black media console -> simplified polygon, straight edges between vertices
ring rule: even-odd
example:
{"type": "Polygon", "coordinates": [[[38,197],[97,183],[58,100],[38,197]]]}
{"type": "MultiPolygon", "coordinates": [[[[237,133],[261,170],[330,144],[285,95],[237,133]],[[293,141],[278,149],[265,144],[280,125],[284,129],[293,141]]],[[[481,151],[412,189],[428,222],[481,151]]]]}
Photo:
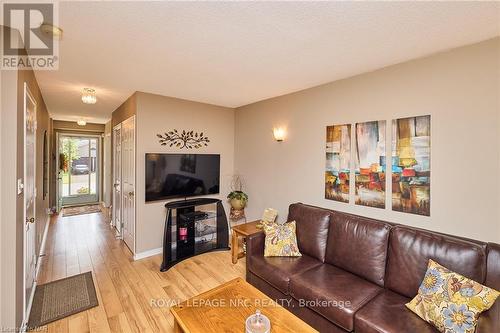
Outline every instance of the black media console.
{"type": "Polygon", "coordinates": [[[215,250],[229,250],[228,243],[229,238],[227,218],[221,200],[213,198],[201,198],[199,199],[181,200],[168,203],[164,205],[167,209],[164,232],[163,249],[163,260],[160,270],[165,271],[180,261],[199,254],[215,250]]]}

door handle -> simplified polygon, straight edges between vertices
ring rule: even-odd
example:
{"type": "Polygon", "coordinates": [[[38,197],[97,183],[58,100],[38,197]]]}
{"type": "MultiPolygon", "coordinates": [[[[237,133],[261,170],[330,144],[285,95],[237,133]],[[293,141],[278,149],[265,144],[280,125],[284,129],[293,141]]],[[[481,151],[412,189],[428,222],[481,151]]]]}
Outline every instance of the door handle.
{"type": "Polygon", "coordinates": [[[34,223],[35,222],[35,218],[33,217],[29,218],[30,219],[26,218],[26,223],[34,223]]]}
{"type": "Polygon", "coordinates": [[[127,194],[130,196],[134,196],[134,192],[132,191],[127,194]]]}

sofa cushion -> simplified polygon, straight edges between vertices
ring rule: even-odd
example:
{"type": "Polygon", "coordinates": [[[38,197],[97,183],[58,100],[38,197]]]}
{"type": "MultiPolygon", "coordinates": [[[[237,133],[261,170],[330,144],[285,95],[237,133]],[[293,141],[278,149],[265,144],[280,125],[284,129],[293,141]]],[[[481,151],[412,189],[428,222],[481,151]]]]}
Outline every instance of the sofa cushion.
{"type": "Polygon", "coordinates": [[[417,294],[418,289],[427,269],[427,264],[429,259],[436,261],[449,269],[481,283],[484,282],[486,269],[486,244],[481,244],[433,232],[402,226],[396,226],[391,229],[389,244],[385,283],[385,287],[407,297],[413,297],[417,294]]]}
{"type": "Polygon", "coordinates": [[[306,306],[315,311],[339,326],[352,332],[354,320],[354,313],[372,298],[382,291],[380,287],[355,275],[344,270],[328,264],[324,264],[292,277],[290,281],[290,293],[292,297],[299,301],[299,305],[306,306]]]}
{"type": "Polygon", "coordinates": [[[324,262],[325,258],[325,254],[328,232],[328,228],[330,220],[330,211],[324,209],[306,205],[299,203],[289,205],[288,221],[292,221],[295,220],[297,224],[297,237],[299,249],[302,254],[306,254],[319,260],[324,262]]]}
{"type": "Polygon", "coordinates": [[[320,261],[307,255],[303,255],[300,257],[265,257],[261,255],[259,256],[253,256],[250,267],[248,267],[249,271],[261,278],[285,294],[288,294],[290,277],[294,275],[315,267],[322,265],[320,261]]]}
{"type": "MultiPolygon", "coordinates": [[[[500,291],[500,244],[490,243],[489,242],[487,252],[487,268],[485,285],[500,291]]],[[[497,299],[494,305],[487,311],[480,315],[476,332],[477,333],[484,333],[495,332],[500,326],[500,299],[497,299]]]]}
{"type": "Polygon", "coordinates": [[[265,233],[265,241],[264,256],[269,257],[300,257],[301,255],[298,248],[296,234],[296,221],[292,221],[283,224],[273,223],[263,224],[263,228],[265,233]]]}
{"type": "Polygon", "coordinates": [[[334,211],[332,214],[329,231],[326,255],[325,261],[362,277],[380,286],[384,286],[384,280],[390,224],[384,222],[350,214],[334,211]]]}
{"type": "Polygon", "coordinates": [[[432,324],[442,332],[449,330],[462,330],[466,332],[473,332],[477,324],[477,319],[481,313],[489,309],[494,303],[500,293],[473,280],[467,278],[457,273],[451,271],[430,259],[429,261],[428,268],[417,295],[406,306],[424,320],[432,324]],[[455,319],[458,317],[465,319],[464,321],[455,319]]]}
{"type": "Polygon", "coordinates": [[[382,332],[401,333],[434,333],[438,332],[435,328],[421,319],[404,306],[410,299],[395,293],[389,290],[385,290],[369,302],[355,314],[354,327],[356,333],[378,333],[382,332]]]}

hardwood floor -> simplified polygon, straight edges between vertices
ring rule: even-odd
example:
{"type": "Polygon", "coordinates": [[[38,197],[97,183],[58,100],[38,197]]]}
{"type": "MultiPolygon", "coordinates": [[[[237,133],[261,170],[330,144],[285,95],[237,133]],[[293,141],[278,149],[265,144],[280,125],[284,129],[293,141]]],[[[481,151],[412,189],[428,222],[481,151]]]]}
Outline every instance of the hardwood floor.
{"type": "Polygon", "coordinates": [[[37,283],[41,284],[83,272],[92,271],[99,302],[99,306],[46,325],[41,330],[51,332],[152,332],[174,332],[174,322],[169,310],[169,302],[179,302],[215,287],[234,278],[245,276],[245,260],[239,260],[235,266],[231,262],[230,251],[208,253],[188,259],[178,264],[166,272],[160,273],[161,255],[155,256],[134,262],[131,253],[121,240],[116,240],[104,212],[84,215],[52,218],[48,232],[45,251],[37,283]]]}

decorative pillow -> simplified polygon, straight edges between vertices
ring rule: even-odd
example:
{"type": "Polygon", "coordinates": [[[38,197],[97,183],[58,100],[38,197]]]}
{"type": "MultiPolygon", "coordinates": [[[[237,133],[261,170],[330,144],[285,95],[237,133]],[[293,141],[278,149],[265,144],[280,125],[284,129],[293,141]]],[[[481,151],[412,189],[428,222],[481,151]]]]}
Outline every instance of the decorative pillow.
{"type": "Polygon", "coordinates": [[[276,223],[270,224],[264,224],[263,227],[265,234],[265,241],[264,256],[268,257],[277,256],[286,256],[295,257],[302,256],[298,249],[296,233],[296,221],[292,221],[287,223],[281,224],[276,223]]]}
{"type": "Polygon", "coordinates": [[[481,312],[488,310],[494,303],[500,292],[482,285],[457,273],[451,271],[430,259],[428,263],[428,268],[419,289],[418,293],[406,306],[420,317],[435,326],[440,332],[449,333],[474,333],[478,318],[481,312]]]}

